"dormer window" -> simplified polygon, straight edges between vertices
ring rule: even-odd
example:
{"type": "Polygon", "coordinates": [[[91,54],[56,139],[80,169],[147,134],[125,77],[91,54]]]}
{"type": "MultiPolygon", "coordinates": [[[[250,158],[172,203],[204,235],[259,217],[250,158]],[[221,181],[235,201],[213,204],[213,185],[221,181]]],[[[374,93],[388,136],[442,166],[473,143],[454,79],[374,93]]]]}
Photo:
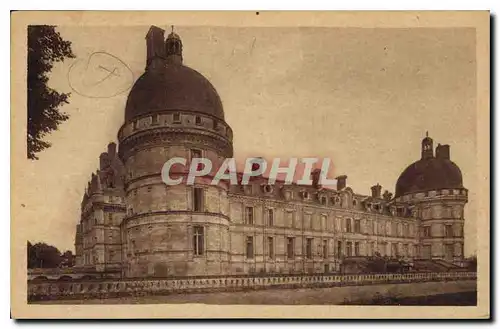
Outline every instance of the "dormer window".
{"type": "Polygon", "coordinates": [[[180,113],[174,113],[173,116],[173,123],[181,123],[181,118],[180,113]]]}
{"type": "Polygon", "coordinates": [[[263,186],[264,192],[267,193],[272,193],[273,189],[273,187],[271,185],[267,184],[263,186]]]}
{"type": "Polygon", "coordinates": [[[195,124],[198,125],[202,125],[202,118],[198,116],[196,116],[195,119],[195,124]]]}
{"type": "Polygon", "coordinates": [[[309,192],[305,191],[303,191],[302,194],[302,198],[305,199],[309,199],[309,192]]]}
{"type": "Polygon", "coordinates": [[[326,196],[321,196],[320,198],[320,202],[322,205],[326,205],[327,204],[327,200],[326,196]]]}

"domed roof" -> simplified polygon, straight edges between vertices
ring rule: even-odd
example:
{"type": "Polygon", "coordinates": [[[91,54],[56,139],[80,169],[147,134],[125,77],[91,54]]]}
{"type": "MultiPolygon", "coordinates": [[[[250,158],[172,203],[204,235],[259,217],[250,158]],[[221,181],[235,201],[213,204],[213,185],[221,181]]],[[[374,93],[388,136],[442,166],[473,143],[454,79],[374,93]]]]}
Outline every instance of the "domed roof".
{"type": "Polygon", "coordinates": [[[415,162],[406,168],[397,180],[395,197],[397,197],[410,193],[446,188],[462,188],[462,173],[458,166],[450,160],[445,158],[436,158],[432,157],[419,160],[415,162]]]}
{"type": "Polygon", "coordinates": [[[125,120],[128,121],[135,117],[148,113],[167,110],[184,110],[197,112],[211,115],[223,120],[224,116],[222,103],[217,92],[210,82],[202,75],[196,71],[188,67],[181,64],[166,64],[165,66],[154,70],[148,70],[136,81],[129,94],[126,105],[125,114],[125,120]]]}

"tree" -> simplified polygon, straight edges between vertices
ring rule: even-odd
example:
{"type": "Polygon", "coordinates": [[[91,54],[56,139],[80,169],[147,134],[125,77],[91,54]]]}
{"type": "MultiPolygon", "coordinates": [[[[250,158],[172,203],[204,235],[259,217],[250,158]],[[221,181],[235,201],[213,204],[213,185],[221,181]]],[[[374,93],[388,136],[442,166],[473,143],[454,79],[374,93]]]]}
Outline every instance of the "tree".
{"type": "Polygon", "coordinates": [[[67,250],[62,254],[61,259],[60,267],[73,267],[75,262],[75,257],[72,252],[72,251],[67,250]]]}
{"type": "Polygon", "coordinates": [[[59,107],[68,101],[70,93],[59,93],[48,86],[48,73],[52,70],[54,63],[63,61],[67,58],[73,58],[75,57],[71,49],[71,42],[63,40],[58,32],[55,31],[55,26],[39,25],[30,25],[28,28],[28,53],[27,57],[28,61],[27,90],[28,109],[27,124],[27,158],[33,160],[38,160],[37,153],[51,146],[51,143],[44,140],[44,137],[52,131],[57,129],[60,123],[65,121],[70,117],[65,113],[60,111],[59,107]]]}
{"type": "Polygon", "coordinates": [[[473,255],[475,256],[472,256],[465,260],[468,262],[466,264],[468,265],[466,266],[469,271],[477,271],[477,256],[473,255]]]}
{"type": "Polygon", "coordinates": [[[58,267],[62,260],[60,251],[56,247],[49,245],[45,243],[37,243],[33,245],[28,241],[28,268],[54,268],[58,267]]]}
{"type": "Polygon", "coordinates": [[[33,250],[32,244],[28,241],[27,246],[27,264],[28,268],[32,268],[36,267],[35,264],[36,266],[35,254],[32,252],[33,250]]]}

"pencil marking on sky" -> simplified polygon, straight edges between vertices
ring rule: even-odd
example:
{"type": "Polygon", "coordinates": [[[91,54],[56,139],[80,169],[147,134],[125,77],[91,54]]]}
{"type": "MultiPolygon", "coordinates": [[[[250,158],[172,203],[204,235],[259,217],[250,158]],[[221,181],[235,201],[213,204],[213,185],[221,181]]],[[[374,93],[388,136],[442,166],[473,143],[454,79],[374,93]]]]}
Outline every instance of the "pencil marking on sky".
{"type": "Polygon", "coordinates": [[[70,88],[76,93],[81,96],[89,98],[110,98],[122,94],[130,89],[134,81],[133,73],[127,64],[122,60],[116,56],[104,51],[94,52],[86,59],[77,59],[70,67],[67,74],[67,78],[70,88]]]}

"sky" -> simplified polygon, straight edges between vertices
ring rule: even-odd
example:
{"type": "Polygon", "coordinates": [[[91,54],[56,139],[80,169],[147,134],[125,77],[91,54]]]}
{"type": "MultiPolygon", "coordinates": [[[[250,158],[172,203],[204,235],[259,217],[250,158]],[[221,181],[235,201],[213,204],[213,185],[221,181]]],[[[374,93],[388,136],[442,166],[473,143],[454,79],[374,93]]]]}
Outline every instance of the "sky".
{"type": "MultiPolygon", "coordinates": [[[[256,28],[175,26],[175,31],[182,37],[184,64],[199,71],[212,82],[222,99],[226,120],[233,130],[235,157],[329,157],[332,161],[336,175],[348,175],[347,183],[356,193],[370,194],[370,186],[378,183],[393,193],[398,176],[410,164],[420,158],[420,144],[427,130],[434,141],[434,148],[438,143],[451,145],[451,159],[462,169],[464,186],[469,189],[469,200],[465,213],[465,254],[469,255],[476,252],[476,165],[476,79],[475,30],[466,28],[320,28],[316,27],[256,28]]],[[[50,86],[60,92],[72,92],[68,104],[60,108],[71,117],[47,138],[54,146],[39,154],[39,161],[26,160],[28,169],[16,183],[30,190],[19,216],[30,218],[30,240],[50,243],[62,250],[73,250],[75,227],[80,218],[80,202],[91,173],[97,169],[99,155],[111,141],[117,142],[117,133],[124,120],[124,109],[127,96],[126,87],[143,73],[146,59],[145,36],[150,26],[65,27],[61,25],[58,29],[64,39],[72,42],[72,48],[77,58],[56,65],[50,77],[50,86]],[[103,70],[92,72],[85,71],[82,66],[94,52],[105,52],[114,56],[124,65],[117,72],[120,77],[115,84],[107,82],[80,95],[73,90],[90,86],[86,78],[97,80],[110,73],[103,70]],[[121,94],[104,98],[93,98],[88,95],[110,95],[124,90],[121,94]]],[[[170,26],[161,26],[169,32],[170,26]]]]}

